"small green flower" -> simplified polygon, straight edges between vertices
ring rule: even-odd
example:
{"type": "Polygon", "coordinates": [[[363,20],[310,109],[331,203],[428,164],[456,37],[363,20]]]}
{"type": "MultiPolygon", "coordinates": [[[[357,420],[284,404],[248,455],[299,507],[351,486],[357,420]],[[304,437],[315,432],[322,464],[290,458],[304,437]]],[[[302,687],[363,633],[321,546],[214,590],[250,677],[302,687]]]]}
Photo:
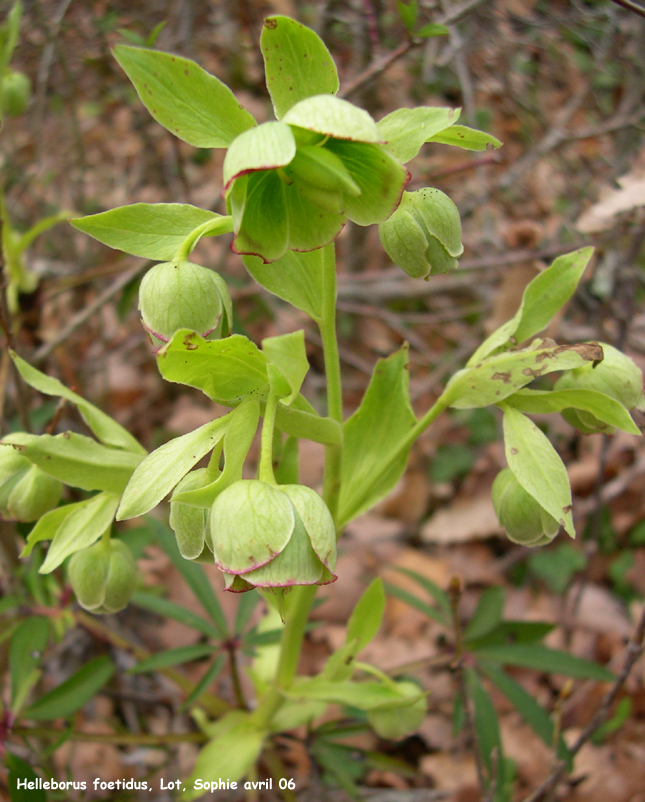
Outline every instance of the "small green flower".
{"type": "Polygon", "coordinates": [[[527,546],[536,546],[548,544],[558,533],[560,525],[521,485],[511,470],[507,468],[500,472],[493,483],[492,492],[492,499],[494,508],[501,525],[506,529],[507,535],[512,542],[527,546]]]}
{"type": "MultiPolygon", "coordinates": [[[[633,360],[610,345],[600,343],[604,356],[603,360],[597,364],[589,363],[579,368],[574,369],[562,375],[555,385],[555,390],[585,389],[603,393],[618,401],[628,410],[643,406],[643,375],[633,360]]],[[[616,429],[599,420],[592,414],[583,410],[565,409],[561,414],[565,420],[584,434],[601,432],[612,434],[616,429]]]]}
{"type": "Polygon", "coordinates": [[[157,348],[169,341],[177,330],[188,327],[207,339],[215,339],[221,336],[223,328],[231,328],[229,319],[224,326],[223,320],[230,298],[225,282],[215,271],[187,261],[160,263],[148,271],[142,280],[139,292],[139,306],[144,326],[157,348]]]}
{"type": "MultiPolygon", "coordinates": [[[[175,500],[171,497],[169,523],[174,532],[180,553],[185,559],[212,564],[213,558],[210,533],[210,509],[192,506],[175,500]]],[[[206,468],[190,471],[179,483],[175,488],[173,495],[186,491],[200,489],[211,481],[206,468]]]]}
{"type": "Polygon", "coordinates": [[[68,576],[79,603],[83,608],[96,614],[106,614],[118,612],[126,607],[135,589],[137,576],[136,563],[128,546],[121,541],[110,539],[106,541],[102,539],[92,546],[76,552],[71,558],[68,569],[68,576]]]}
{"type": "Polygon", "coordinates": [[[461,240],[461,226],[459,212],[451,199],[438,189],[427,188],[412,192],[405,192],[397,209],[389,218],[379,226],[379,233],[382,244],[391,259],[413,278],[445,273],[456,268],[464,249],[461,240]]]}
{"type": "Polygon", "coordinates": [[[56,507],[61,497],[63,485],[60,481],[49,476],[12,447],[0,444],[0,518],[29,522],[36,521],[43,515],[56,507]]]}
{"type": "Polygon", "coordinates": [[[266,262],[276,261],[289,250],[310,251],[328,244],[336,237],[348,219],[364,226],[385,221],[396,208],[410,176],[402,164],[385,150],[378,128],[368,113],[333,95],[318,95],[299,101],[278,121],[265,123],[244,132],[234,140],[227,152],[224,163],[225,194],[234,225],[235,237],[232,247],[236,253],[259,256],[266,262]]]}
{"type": "Polygon", "coordinates": [[[213,551],[216,565],[224,572],[227,591],[242,592],[256,587],[285,588],[297,585],[326,584],[335,581],[336,543],[335,527],[329,510],[318,494],[310,488],[299,485],[285,485],[275,486],[259,480],[239,480],[219,494],[212,507],[210,522],[213,551]]]}

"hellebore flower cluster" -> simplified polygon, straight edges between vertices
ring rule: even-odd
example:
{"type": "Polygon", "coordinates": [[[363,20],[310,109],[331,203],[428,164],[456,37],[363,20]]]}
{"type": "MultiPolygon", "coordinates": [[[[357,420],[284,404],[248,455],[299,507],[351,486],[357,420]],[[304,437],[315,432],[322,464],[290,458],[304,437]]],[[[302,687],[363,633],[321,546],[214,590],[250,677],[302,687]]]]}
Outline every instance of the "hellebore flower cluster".
{"type": "Polygon", "coordinates": [[[266,263],[277,260],[289,250],[307,251],[322,247],[335,239],[348,218],[363,226],[385,221],[397,207],[410,176],[407,170],[382,147],[384,143],[376,124],[367,112],[333,95],[317,95],[297,102],[280,121],[267,122],[246,131],[234,140],[227,152],[224,163],[224,191],[234,224],[235,238],[232,249],[240,254],[260,256],[266,263]]]}
{"type": "Polygon", "coordinates": [[[227,590],[243,592],[255,587],[286,588],[296,585],[326,584],[335,581],[336,537],[332,516],[320,496],[313,489],[299,485],[284,485],[276,486],[260,480],[241,480],[231,485],[217,497],[210,512],[211,541],[216,565],[223,571],[227,590]]]}

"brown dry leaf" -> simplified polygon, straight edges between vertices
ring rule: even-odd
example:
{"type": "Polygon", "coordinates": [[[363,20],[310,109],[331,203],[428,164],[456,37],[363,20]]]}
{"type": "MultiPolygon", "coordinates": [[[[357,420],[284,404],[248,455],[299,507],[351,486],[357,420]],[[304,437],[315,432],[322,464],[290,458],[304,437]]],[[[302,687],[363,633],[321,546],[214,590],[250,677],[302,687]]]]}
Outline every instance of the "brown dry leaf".
{"type": "Polygon", "coordinates": [[[490,490],[471,498],[457,497],[451,505],[436,512],[426,523],[421,532],[422,539],[426,542],[431,542],[440,544],[461,543],[476,539],[483,539],[502,533],[491,501],[490,490]]]}
{"type": "MultiPolygon", "coordinates": [[[[460,753],[455,755],[447,754],[435,754],[424,756],[420,762],[420,769],[423,774],[431,778],[437,790],[444,790],[454,794],[463,792],[467,789],[478,787],[476,767],[473,754],[460,753]]],[[[479,792],[475,798],[480,799],[479,792]]]]}
{"type": "Polygon", "coordinates": [[[616,216],[623,212],[629,211],[645,205],[645,174],[639,173],[628,174],[616,180],[621,189],[605,189],[601,194],[601,199],[584,212],[578,219],[576,226],[578,230],[584,233],[597,233],[612,227],[616,221],[616,216]]]}
{"type": "Polygon", "coordinates": [[[425,514],[432,492],[432,487],[424,470],[412,470],[407,471],[399,484],[389,496],[376,509],[388,516],[404,521],[409,524],[417,524],[425,514]]]}

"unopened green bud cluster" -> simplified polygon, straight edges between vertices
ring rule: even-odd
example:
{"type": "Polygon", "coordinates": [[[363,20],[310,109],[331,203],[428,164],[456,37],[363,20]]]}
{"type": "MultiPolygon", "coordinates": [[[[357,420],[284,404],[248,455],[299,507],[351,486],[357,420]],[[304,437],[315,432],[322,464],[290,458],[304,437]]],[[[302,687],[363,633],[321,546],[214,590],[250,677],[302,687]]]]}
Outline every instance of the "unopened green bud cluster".
{"type": "Polygon", "coordinates": [[[68,576],[79,603],[85,609],[96,614],[108,614],[118,612],[126,607],[135,589],[137,576],[136,563],[128,546],[121,541],[112,539],[106,540],[102,539],[92,546],[77,552],[71,558],[68,569],[68,576]]]}
{"type": "Polygon", "coordinates": [[[15,520],[23,522],[33,522],[58,505],[62,492],[62,483],[46,474],[10,445],[0,444],[0,517],[9,520],[15,520]]]}
{"type": "Polygon", "coordinates": [[[0,82],[0,103],[2,112],[10,116],[16,117],[22,115],[28,106],[31,95],[31,84],[27,75],[18,71],[8,70],[0,82]]]}

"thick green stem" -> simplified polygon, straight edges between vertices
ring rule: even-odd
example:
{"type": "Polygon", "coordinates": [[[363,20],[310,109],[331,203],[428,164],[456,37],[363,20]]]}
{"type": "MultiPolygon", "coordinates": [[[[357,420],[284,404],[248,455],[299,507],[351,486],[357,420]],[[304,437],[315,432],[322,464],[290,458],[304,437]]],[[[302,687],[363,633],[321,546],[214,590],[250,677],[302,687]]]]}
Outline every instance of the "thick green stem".
{"type": "Polygon", "coordinates": [[[278,403],[278,397],[275,393],[270,393],[267,399],[266,404],[261,439],[261,450],[258,476],[260,480],[272,484],[276,484],[273,467],[273,441],[276,415],[278,403]]]}
{"type": "MultiPolygon", "coordinates": [[[[342,424],[343,412],[341,374],[336,331],[336,297],[337,293],[334,245],[330,245],[325,250],[323,266],[322,318],[319,324],[323,347],[327,387],[328,416],[342,424]]],[[[329,445],[325,451],[325,467],[323,496],[334,518],[337,516],[340,484],[342,445],[329,445]]]]}

